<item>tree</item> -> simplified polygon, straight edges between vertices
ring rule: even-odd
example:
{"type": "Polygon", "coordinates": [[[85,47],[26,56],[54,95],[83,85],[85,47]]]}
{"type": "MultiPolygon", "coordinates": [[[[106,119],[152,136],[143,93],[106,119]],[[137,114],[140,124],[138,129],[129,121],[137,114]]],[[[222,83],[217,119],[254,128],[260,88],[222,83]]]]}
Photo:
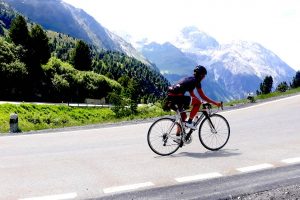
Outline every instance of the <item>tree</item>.
{"type": "Polygon", "coordinates": [[[4,31],[1,25],[0,28],[0,36],[3,35],[4,35],[4,31]]]}
{"type": "Polygon", "coordinates": [[[266,76],[263,82],[263,83],[260,84],[260,90],[262,94],[269,94],[271,92],[273,85],[273,80],[272,76],[266,76]]]}
{"type": "Polygon", "coordinates": [[[19,15],[13,20],[9,31],[9,36],[13,42],[17,45],[21,45],[25,47],[27,47],[29,37],[29,33],[26,20],[21,16],[19,15]]]}
{"type": "Polygon", "coordinates": [[[297,71],[295,76],[292,81],[291,87],[294,88],[300,87],[300,71],[297,71]]]}
{"type": "Polygon", "coordinates": [[[32,56],[33,59],[37,61],[39,65],[42,64],[46,64],[51,56],[49,44],[49,40],[45,32],[40,25],[34,25],[32,29],[31,28],[30,39],[30,45],[32,56]]]}
{"type": "Polygon", "coordinates": [[[88,71],[92,69],[91,67],[92,65],[91,53],[89,48],[87,44],[81,40],[79,40],[76,44],[76,46],[73,52],[72,59],[71,61],[75,68],[82,71],[88,71]]]}
{"type": "Polygon", "coordinates": [[[16,100],[16,98],[22,97],[23,88],[25,90],[27,83],[28,72],[24,63],[20,61],[20,56],[23,52],[22,46],[16,46],[12,43],[7,42],[3,37],[0,37],[0,98],[10,100],[16,100]]]}

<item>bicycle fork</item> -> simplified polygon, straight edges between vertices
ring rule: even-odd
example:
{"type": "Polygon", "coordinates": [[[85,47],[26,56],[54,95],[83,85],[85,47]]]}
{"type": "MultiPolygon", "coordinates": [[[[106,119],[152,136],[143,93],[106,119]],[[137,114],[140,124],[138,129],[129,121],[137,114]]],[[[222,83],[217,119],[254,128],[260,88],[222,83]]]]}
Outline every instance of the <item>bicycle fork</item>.
{"type": "Polygon", "coordinates": [[[216,134],[217,132],[213,123],[212,122],[210,117],[208,113],[207,112],[203,112],[204,116],[208,119],[210,128],[212,133],[216,134]]]}

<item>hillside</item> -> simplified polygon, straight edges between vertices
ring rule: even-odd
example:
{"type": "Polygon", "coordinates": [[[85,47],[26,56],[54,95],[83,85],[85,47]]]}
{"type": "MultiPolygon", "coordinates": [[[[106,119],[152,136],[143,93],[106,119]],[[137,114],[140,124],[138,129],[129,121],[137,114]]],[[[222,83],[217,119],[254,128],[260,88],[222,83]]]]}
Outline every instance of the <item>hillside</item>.
{"type": "MultiPolygon", "coordinates": [[[[82,101],[86,98],[94,98],[107,97],[108,93],[116,89],[119,93],[121,88],[127,96],[128,94],[128,88],[134,89],[136,93],[134,97],[135,101],[148,101],[152,102],[162,97],[165,93],[169,82],[154,68],[145,64],[134,58],[120,52],[104,50],[94,45],[89,45],[90,54],[92,61],[92,72],[81,72],[75,69],[68,63],[72,63],[72,54],[79,39],[64,34],[51,31],[45,31],[47,36],[52,57],[40,77],[31,77],[30,72],[31,65],[24,60],[23,55],[32,52],[30,45],[19,47],[11,43],[7,33],[12,21],[17,14],[15,10],[0,0],[0,26],[6,33],[5,37],[0,37],[1,45],[0,57],[1,61],[0,77],[5,77],[0,80],[6,82],[6,87],[0,87],[1,99],[12,100],[50,100],[58,101],[62,98],[67,101],[72,100],[82,101]],[[62,91],[78,87],[80,83],[80,87],[77,90],[64,93],[62,91]],[[14,82],[12,79],[18,75],[23,77],[14,82]],[[26,84],[37,81],[33,79],[40,79],[34,86],[26,84]],[[70,100],[70,94],[76,95],[70,100]],[[104,83],[101,85],[96,85],[99,83],[104,83]],[[32,91],[28,92],[29,87],[32,91]],[[57,88],[63,87],[63,90],[57,88]],[[16,59],[19,62],[15,63],[16,59]],[[115,83],[120,80],[120,83],[115,83]],[[7,84],[12,82],[13,84],[7,84]],[[65,94],[65,97],[61,96],[65,94]]],[[[32,31],[32,27],[38,27],[33,23],[28,20],[27,24],[29,31],[32,31]]],[[[31,56],[31,60],[36,59],[31,56]]]]}
{"type": "Polygon", "coordinates": [[[84,41],[104,50],[115,51],[119,52],[124,53],[129,56],[137,59],[148,65],[151,65],[146,59],[127,42],[104,27],[91,16],[81,9],[76,8],[71,5],[59,0],[3,0],[11,5],[15,9],[23,15],[29,18],[30,20],[43,26],[45,29],[66,34],[76,38],[84,40],[84,41]]]}

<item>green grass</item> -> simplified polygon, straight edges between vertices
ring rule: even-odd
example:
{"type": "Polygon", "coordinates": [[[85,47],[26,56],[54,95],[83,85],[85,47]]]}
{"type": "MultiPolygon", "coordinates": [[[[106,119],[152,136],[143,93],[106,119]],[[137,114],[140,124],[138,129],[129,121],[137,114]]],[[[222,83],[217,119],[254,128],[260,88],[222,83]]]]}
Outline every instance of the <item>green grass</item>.
{"type": "Polygon", "coordinates": [[[142,119],[159,116],[167,114],[159,106],[155,105],[139,107],[137,115],[131,115],[121,118],[117,118],[115,114],[112,110],[108,108],[86,107],[70,107],[63,105],[40,105],[23,103],[18,105],[14,104],[0,104],[0,133],[9,133],[9,124],[10,114],[14,113],[18,114],[19,123],[19,127],[22,132],[37,130],[66,127],[75,126],[79,126],[91,124],[106,123],[110,122],[111,123],[122,121],[137,119],[142,119]]]}
{"type": "Polygon", "coordinates": [[[278,92],[278,91],[270,93],[271,94],[265,94],[259,95],[258,94],[257,99],[265,99],[274,97],[283,96],[291,94],[298,93],[300,92],[300,86],[299,88],[295,88],[295,89],[288,90],[285,92],[278,92]]]}
{"type": "MultiPolygon", "coordinates": [[[[117,118],[115,113],[110,108],[84,107],[71,107],[64,105],[40,105],[23,103],[18,105],[14,104],[0,104],[0,133],[5,134],[9,133],[9,124],[10,114],[14,113],[18,114],[19,122],[19,127],[22,132],[37,130],[66,127],[105,123],[112,123],[131,120],[151,118],[170,114],[170,112],[165,112],[161,109],[160,104],[140,106],[136,115],[129,115],[121,118],[117,118]]],[[[289,95],[295,93],[300,93],[300,87],[295,89],[289,90],[283,93],[279,92],[275,92],[265,95],[259,95],[254,98],[257,100],[271,98],[280,96],[289,95]]],[[[232,106],[238,104],[242,104],[249,103],[249,100],[245,99],[237,100],[226,103],[225,106],[232,106]]]]}

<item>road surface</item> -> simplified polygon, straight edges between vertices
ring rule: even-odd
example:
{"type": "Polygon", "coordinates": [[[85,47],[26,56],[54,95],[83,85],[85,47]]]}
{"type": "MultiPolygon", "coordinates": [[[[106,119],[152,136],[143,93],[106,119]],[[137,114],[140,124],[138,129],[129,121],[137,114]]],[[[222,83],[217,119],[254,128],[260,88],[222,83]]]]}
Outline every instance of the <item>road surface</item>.
{"type": "MultiPolygon", "coordinates": [[[[88,199],[120,197],[123,193],[147,190],[157,191],[161,194],[169,188],[183,187],[188,188],[193,186],[200,191],[192,193],[199,196],[187,196],[187,198],[196,198],[206,197],[204,183],[211,183],[215,189],[229,187],[221,185],[237,177],[231,188],[248,183],[249,177],[271,177],[267,174],[279,170],[279,178],[282,184],[286,173],[287,179],[297,181],[294,177],[300,176],[298,163],[300,163],[300,96],[298,95],[241,109],[221,112],[219,113],[227,118],[231,126],[231,136],[227,145],[222,150],[215,152],[209,151],[202,147],[195,133],[193,143],[180,149],[172,156],[162,157],[153,153],[147,145],[146,135],[151,123],[143,123],[113,127],[45,133],[0,137],[0,199],[6,200],[23,199],[88,199]]],[[[142,193],[145,199],[150,199],[152,194],[142,193]]],[[[157,196],[165,200],[169,196],[157,196]]],[[[244,185],[246,189],[255,188],[244,185]]],[[[225,199],[231,195],[226,193],[225,199]]],[[[251,180],[255,185],[256,179],[251,180]]]]}

